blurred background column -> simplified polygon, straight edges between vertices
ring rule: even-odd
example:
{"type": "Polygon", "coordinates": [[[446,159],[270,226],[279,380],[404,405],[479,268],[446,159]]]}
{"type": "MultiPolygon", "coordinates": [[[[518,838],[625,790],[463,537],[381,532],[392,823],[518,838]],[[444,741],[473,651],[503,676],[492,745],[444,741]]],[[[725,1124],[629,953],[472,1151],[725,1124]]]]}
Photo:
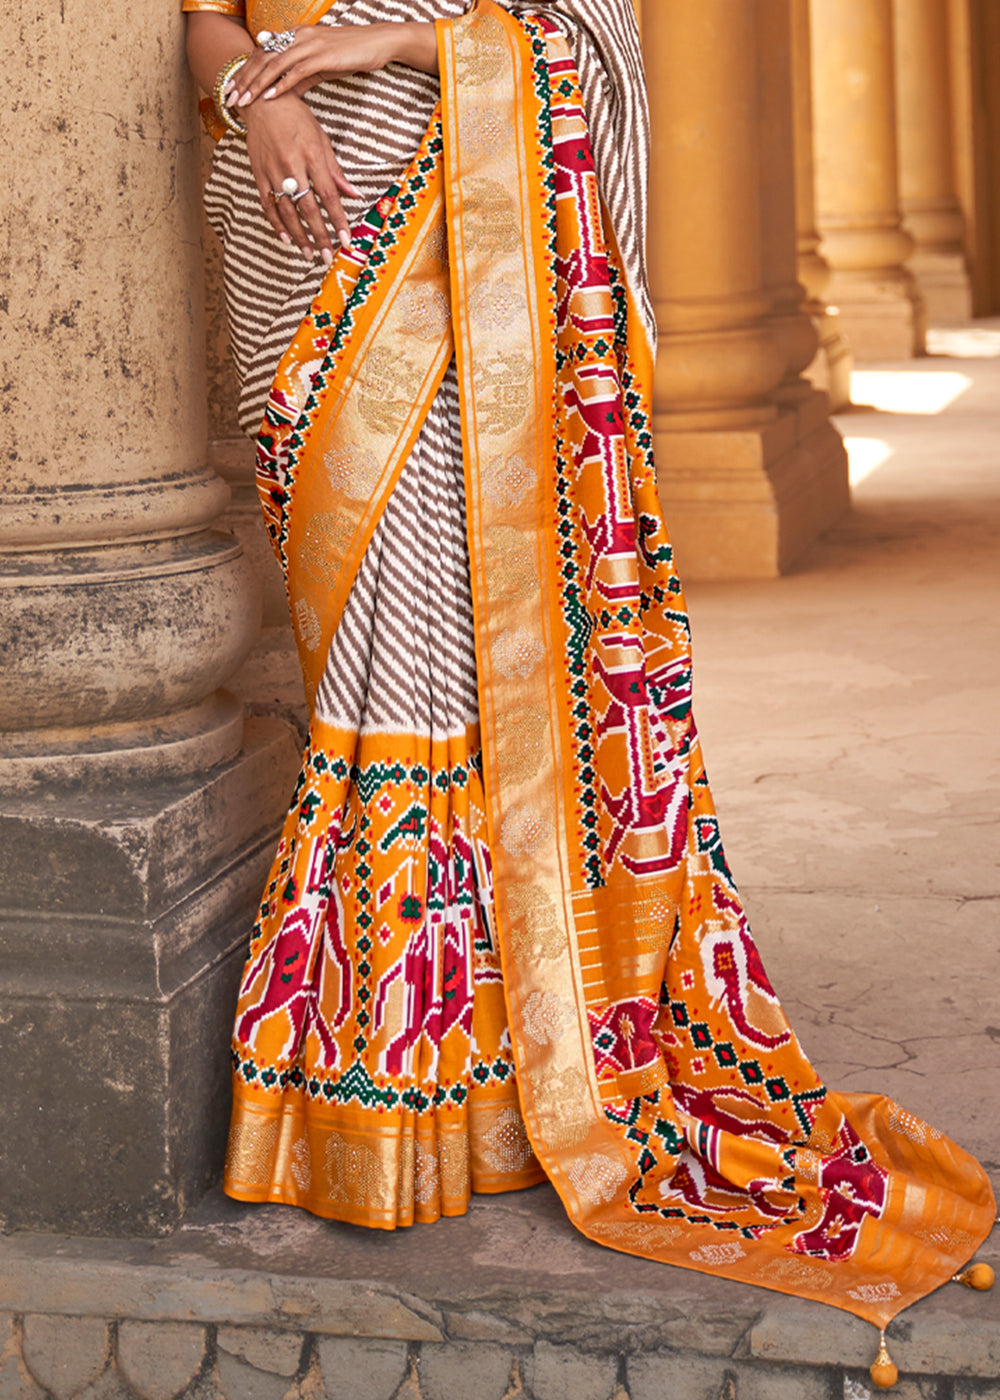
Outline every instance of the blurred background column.
{"type": "Polygon", "coordinates": [[[791,0],[755,0],[760,184],[762,273],[765,291],[771,301],[770,324],[785,359],[785,373],[773,397],[782,403],[811,401],[827,409],[827,400],[803,379],[803,373],[818,352],[819,336],[805,306],[806,290],[798,278],[798,246],[791,37],[791,0]]]}
{"type": "Polygon", "coordinates": [[[839,308],[843,329],[856,356],[861,359],[900,358],[921,354],[925,349],[926,313],[917,285],[905,264],[914,249],[913,240],[903,228],[899,200],[895,82],[893,0],[811,0],[811,26],[817,214],[822,238],[822,251],[833,271],[828,297],[839,308]]]}
{"type": "Polygon", "coordinates": [[[970,276],[973,316],[1000,315],[1000,7],[995,0],[948,0],[949,68],[955,185],[964,225],[964,249],[970,276]]]}
{"type": "Polygon", "coordinates": [[[244,720],[241,704],[222,687],[253,647],[260,625],[261,591],[239,542],[217,525],[230,491],[206,464],[205,361],[198,141],[178,6],[65,2],[22,16],[24,63],[11,78],[4,119],[11,268],[5,303],[3,491],[0,507],[0,1054],[4,1067],[4,1130],[0,1138],[0,1216],[7,1226],[91,1233],[154,1234],[169,1228],[218,1175],[226,1131],[229,1038],[236,978],[296,769],[298,740],[281,720],[244,720]]]}
{"type": "Polygon", "coordinates": [[[796,195],[795,104],[793,77],[793,31],[792,0],[755,0],[762,247],[762,270],[765,289],[772,302],[770,321],[785,359],[785,374],[772,396],[783,416],[792,416],[795,428],[795,483],[799,498],[794,507],[802,533],[813,537],[847,510],[850,503],[847,454],[840,434],[830,422],[831,396],[805,376],[820,348],[819,328],[810,313],[806,290],[798,276],[798,204],[796,195]]]}
{"type": "Polygon", "coordinates": [[[971,314],[971,291],[964,253],[964,221],[956,195],[949,50],[948,0],[894,0],[897,112],[901,206],[905,227],[915,242],[915,251],[908,264],[918,283],[931,324],[944,325],[967,319],[971,314]]]}
{"type": "Polygon", "coordinates": [[[811,382],[828,393],[833,411],[838,411],[850,403],[850,377],[853,361],[849,344],[841,328],[838,308],[829,303],[830,266],[820,252],[820,237],[816,223],[815,200],[815,168],[813,148],[812,62],[810,36],[810,0],[791,0],[791,30],[796,218],[798,246],[798,276],[807,292],[806,308],[816,327],[819,343],[818,351],[806,372],[811,382]]]}
{"type": "Polygon", "coordinates": [[[653,127],[653,159],[650,226],[650,272],[660,339],[654,394],[654,428],[661,493],[683,576],[706,578],[770,576],[789,566],[846,507],[846,461],[826,430],[826,408],[813,422],[784,402],[790,385],[804,399],[810,392],[797,381],[816,348],[815,332],[803,312],[795,268],[795,227],[789,55],[772,73],[759,46],[762,23],[755,0],[659,0],[643,9],[643,32],[653,127]],[[761,130],[764,101],[770,135],[785,121],[780,150],[763,152],[761,130]],[[821,430],[809,444],[810,428],[821,430]]]}

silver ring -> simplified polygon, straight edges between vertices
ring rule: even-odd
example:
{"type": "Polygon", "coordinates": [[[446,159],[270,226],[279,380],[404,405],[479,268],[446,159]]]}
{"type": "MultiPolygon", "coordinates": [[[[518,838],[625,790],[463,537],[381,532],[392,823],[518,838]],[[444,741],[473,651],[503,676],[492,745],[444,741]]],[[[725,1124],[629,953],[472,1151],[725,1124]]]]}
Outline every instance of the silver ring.
{"type": "Polygon", "coordinates": [[[313,193],[311,186],[307,186],[307,187],[290,196],[291,202],[295,204],[304,197],[309,194],[313,193]]]}
{"type": "Polygon", "coordinates": [[[283,53],[294,43],[295,33],[291,30],[285,30],[273,35],[267,30],[258,35],[258,43],[261,49],[269,53],[283,53]],[[266,34],[266,40],[261,37],[266,34]]]}

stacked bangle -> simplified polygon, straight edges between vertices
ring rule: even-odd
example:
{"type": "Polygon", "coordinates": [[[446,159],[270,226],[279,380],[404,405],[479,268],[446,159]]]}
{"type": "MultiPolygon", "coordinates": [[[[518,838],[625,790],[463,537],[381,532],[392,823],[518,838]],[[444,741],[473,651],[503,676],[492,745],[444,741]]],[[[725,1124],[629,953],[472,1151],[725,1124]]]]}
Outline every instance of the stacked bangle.
{"type": "Polygon", "coordinates": [[[235,133],[245,135],[247,129],[245,123],[236,114],[226,101],[225,87],[230,79],[247,61],[250,55],[245,53],[236,56],[225,63],[220,70],[216,78],[212,93],[212,100],[219,119],[228,130],[235,133]]]}

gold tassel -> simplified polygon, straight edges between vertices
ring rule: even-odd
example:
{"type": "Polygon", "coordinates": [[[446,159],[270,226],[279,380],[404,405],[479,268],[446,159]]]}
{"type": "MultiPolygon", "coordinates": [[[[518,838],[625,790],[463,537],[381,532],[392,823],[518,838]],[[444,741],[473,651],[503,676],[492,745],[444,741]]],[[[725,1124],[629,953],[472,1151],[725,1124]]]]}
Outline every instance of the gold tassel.
{"type": "Polygon", "coordinates": [[[957,1282],[975,1291],[988,1291],[993,1287],[995,1280],[995,1274],[993,1268],[986,1264],[976,1263],[969,1267],[962,1273],[954,1276],[952,1281],[957,1282]]]}
{"type": "Polygon", "coordinates": [[[880,1334],[880,1349],[875,1361],[870,1368],[870,1376],[875,1386],[881,1389],[892,1388],[897,1383],[899,1375],[897,1367],[892,1361],[887,1349],[884,1328],[880,1334]]]}

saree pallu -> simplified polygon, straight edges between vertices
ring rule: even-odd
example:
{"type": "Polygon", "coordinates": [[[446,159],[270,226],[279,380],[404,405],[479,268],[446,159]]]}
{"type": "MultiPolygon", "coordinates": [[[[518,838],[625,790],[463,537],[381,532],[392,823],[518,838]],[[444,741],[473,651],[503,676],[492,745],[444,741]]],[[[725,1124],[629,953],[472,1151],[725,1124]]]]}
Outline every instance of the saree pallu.
{"type": "Polygon", "coordinates": [[[468,14],[439,21],[441,98],[410,166],[356,224],[353,248],[337,257],[277,369],[259,437],[258,481],[266,525],[285,574],[312,718],[303,767],[250,945],[233,1040],[235,1099],[225,1189],[240,1200],[285,1201],[333,1218],[384,1228],[463,1213],[472,1191],[502,1191],[549,1179],[584,1234],[616,1249],[832,1303],[880,1325],[953,1275],[990,1231],[996,1211],[986,1173],[954,1143],[889,1100],[827,1091],[799,1047],[762,965],[724,854],[693,721],[688,620],[655,488],[650,412],[651,350],[640,303],[598,185],[576,60],[553,21],[480,0],[468,14]]]}

